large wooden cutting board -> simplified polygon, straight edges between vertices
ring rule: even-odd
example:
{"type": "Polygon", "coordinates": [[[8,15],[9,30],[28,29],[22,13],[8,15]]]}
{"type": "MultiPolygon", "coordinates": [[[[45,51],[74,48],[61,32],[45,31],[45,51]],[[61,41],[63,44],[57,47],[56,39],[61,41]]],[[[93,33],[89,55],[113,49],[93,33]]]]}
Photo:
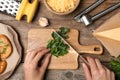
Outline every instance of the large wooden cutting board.
{"type": "MultiPolygon", "coordinates": [[[[78,36],[79,32],[77,30],[73,29],[71,29],[68,35],[69,35],[69,39],[65,40],[73,47],[70,47],[69,53],[66,55],[58,58],[54,56],[52,56],[50,64],[48,68],[51,69],[77,69],[78,67],[78,53],[76,52],[88,53],[97,54],[101,54],[102,52],[102,47],[99,45],[84,46],[79,44],[78,40],[78,36]],[[99,50],[94,49],[96,48],[99,48],[99,50]],[[76,49],[77,51],[77,52],[75,51],[76,49]]],[[[46,46],[49,39],[52,39],[51,35],[54,30],[55,29],[31,29],[28,33],[28,49],[34,49],[42,46],[46,46]]]]}
{"type": "Polygon", "coordinates": [[[102,24],[99,28],[95,30],[93,34],[106,48],[109,52],[110,52],[111,56],[118,57],[120,54],[120,12],[118,13],[109,19],[104,22],[104,24],[102,24]]]}

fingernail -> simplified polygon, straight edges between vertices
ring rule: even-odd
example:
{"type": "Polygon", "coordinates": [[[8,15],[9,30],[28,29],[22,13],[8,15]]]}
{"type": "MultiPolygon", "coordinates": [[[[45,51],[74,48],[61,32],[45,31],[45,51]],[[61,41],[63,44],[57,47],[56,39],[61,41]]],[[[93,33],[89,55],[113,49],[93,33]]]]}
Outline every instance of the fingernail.
{"type": "Polygon", "coordinates": [[[85,65],[85,63],[82,63],[83,68],[85,65]]]}
{"type": "Polygon", "coordinates": [[[51,58],[51,54],[47,54],[47,57],[51,58]]]}
{"type": "Polygon", "coordinates": [[[49,53],[50,51],[50,49],[46,49],[48,50],[49,53]]]}
{"type": "Polygon", "coordinates": [[[49,55],[50,56],[52,56],[50,52],[49,55]]]}
{"type": "Polygon", "coordinates": [[[27,50],[26,52],[29,53],[27,52],[31,52],[31,50],[27,50]]]}
{"type": "Polygon", "coordinates": [[[89,58],[91,57],[87,57],[87,60],[91,59],[89,58]]]}
{"type": "Polygon", "coordinates": [[[96,57],[95,60],[98,60],[96,57]]]}
{"type": "Polygon", "coordinates": [[[100,61],[100,60],[96,58],[95,57],[95,61],[101,62],[100,61]]]}
{"type": "Polygon", "coordinates": [[[50,51],[50,48],[47,49],[50,51]]]}
{"type": "Polygon", "coordinates": [[[26,50],[26,52],[29,52],[29,50],[26,50]]]}

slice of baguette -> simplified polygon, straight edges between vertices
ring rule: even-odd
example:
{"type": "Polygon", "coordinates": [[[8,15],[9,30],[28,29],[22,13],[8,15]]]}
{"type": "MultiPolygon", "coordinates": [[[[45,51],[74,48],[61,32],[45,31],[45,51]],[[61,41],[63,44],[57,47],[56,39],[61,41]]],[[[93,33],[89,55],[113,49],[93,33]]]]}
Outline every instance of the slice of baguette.
{"type": "Polygon", "coordinates": [[[12,53],[13,49],[10,41],[7,36],[6,36],[2,34],[0,34],[0,51],[1,59],[5,59],[9,57],[12,53]]]}
{"type": "Polygon", "coordinates": [[[0,74],[1,74],[5,71],[7,66],[7,62],[4,60],[0,60],[0,74]]]}

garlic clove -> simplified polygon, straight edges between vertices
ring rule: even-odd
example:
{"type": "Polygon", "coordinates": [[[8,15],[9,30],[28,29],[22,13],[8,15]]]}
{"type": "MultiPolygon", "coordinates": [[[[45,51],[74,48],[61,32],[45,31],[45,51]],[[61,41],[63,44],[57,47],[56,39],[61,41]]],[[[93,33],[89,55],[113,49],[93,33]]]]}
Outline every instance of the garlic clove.
{"type": "Polygon", "coordinates": [[[48,20],[48,19],[44,17],[40,17],[39,20],[39,24],[41,27],[45,27],[49,25],[48,20]]]}

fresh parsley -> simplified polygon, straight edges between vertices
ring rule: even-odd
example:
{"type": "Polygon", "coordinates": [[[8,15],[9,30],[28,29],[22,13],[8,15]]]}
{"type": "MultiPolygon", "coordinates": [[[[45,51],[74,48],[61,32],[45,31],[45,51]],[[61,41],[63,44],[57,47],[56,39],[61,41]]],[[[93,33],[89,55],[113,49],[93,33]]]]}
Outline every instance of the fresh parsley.
{"type": "MultiPolygon", "coordinates": [[[[63,42],[63,41],[54,31],[52,34],[53,40],[49,40],[48,43],[47,48],[50,48],[51,51],[50,51],[52,55],[57,56],[55,57],[63,56],[69,52],[68,49],[69,51],[69,46],[63,42]]],[[[60,28],[60,31],[56,32],[59,34],[64,38],[66,38],[64,39],[68,38],[67,32],[68,34],[69,30],[68,28],[62,28],[64,27],[60,28]]]]}
{"type": "Polygon", "coordinates": [[[120,57],[116,58],[118,59],[113,59],[110,61],[111,67],[114,72],[116,76],[116,80],[120,80],[120,57]]]}
{"type": "Polygon", "coordinates": [[[71,30],[69,28],[61,27],[59,31],[56,32],[61,36],[66,39],[70,37],[66,34],[71,30]]]}

